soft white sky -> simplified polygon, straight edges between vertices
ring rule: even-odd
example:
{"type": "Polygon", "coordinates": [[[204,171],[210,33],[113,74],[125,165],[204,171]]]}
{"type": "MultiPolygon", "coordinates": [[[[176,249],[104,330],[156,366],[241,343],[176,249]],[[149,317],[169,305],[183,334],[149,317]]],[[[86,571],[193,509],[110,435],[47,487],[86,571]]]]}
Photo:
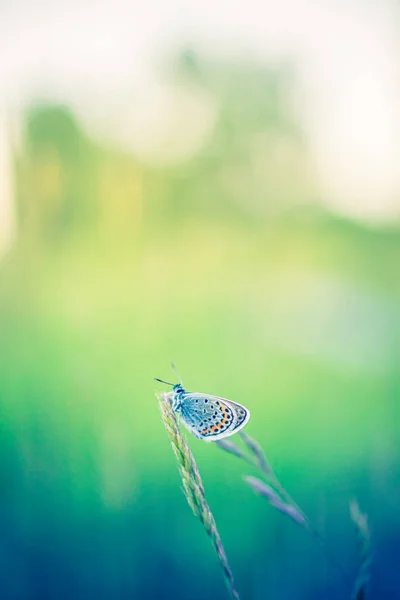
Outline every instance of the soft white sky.
{"type": "MultiPolygon", "coordinates": [[[[0,7],[0,112],[18,109],[33,97],[45,96],[68,101],[78,112],[91,131],[122,143],[147,157],[161,152],[161,158],[177,159],[196,150],[212,127],[215,111],[210,98],[198,96],[198,90],[175,90],[157,78],[162,58],[188,43],[210,57],[253,56],[269,62],[280,57],[295,56],[305,91],[302,105],[319,175],[322,195],[338,211],[364,220],[385,221],[399,215],[400,181],[400,4],[395,0],[245,0],[146,0],[70,0],[64,3],[41,0],[3,0],[0,7]],[[187,139],[171,139],[172,131],[189,131],[188,122],[197,124],[187,139]],[[170,156],[163,155],[161,147],[170,148],[170,156]],[[131,105],[134,93],[136,101],[134,112],[131,105]]],[[[0,194],[0,220],[7,213],[7,193],[0,194]]],[[[0,153],[0,178],[5,177],[6,151],[0,153]]],[[[9,189],[9,182],[2,181],[0,190],[9,189]]],[[[3,126],[0,136],[6,136],[3,126]]]]}

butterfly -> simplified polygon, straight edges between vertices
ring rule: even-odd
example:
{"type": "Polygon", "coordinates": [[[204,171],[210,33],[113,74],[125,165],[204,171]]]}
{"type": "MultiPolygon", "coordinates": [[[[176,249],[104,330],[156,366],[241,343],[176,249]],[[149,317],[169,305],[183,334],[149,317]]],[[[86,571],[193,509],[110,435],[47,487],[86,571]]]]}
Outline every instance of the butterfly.
{"type": "Polygon", "coordinates": [[[172,408],[179,416],[182,422],[189,431],[198,438],[207,441],[216,441],[230,436],[236,433],[246,425],[250,418],[250,414],[249,410],[240,404],[227,399],[207,394],[186,391],[182,383],[174,384],[156,378],[156,381],[170,385],[174,388],[166,395],[171,404],[172,408]]]}

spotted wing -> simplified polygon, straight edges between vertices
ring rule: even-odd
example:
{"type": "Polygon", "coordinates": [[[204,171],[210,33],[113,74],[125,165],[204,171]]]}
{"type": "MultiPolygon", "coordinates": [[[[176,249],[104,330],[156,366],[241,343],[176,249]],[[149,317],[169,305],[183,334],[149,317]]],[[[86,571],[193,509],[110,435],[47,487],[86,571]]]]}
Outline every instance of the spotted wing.
{"type": "Polygon", "coordinates": [[[233,401],[218,397],[199,393],[193,393],[187,392],[181,408],[181,418],[187,428],[197,437],[207,441],[213,441],[232,435],[241,429],[248,421],[250,417],[250,412],[243,406],[233,401]]]}

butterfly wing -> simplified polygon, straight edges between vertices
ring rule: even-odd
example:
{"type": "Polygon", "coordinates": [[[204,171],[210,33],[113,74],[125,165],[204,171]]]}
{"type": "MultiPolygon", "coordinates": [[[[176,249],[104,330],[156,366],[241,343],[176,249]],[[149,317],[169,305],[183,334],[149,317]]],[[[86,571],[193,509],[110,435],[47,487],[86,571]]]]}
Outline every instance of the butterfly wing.
{"type": "Polygon", "coordinates": [[[206,441],[215,441],[234,434],[246,425],[250,417],[250,412],[243,406],[230,400],[205,394],[187,392],[180,408],[180,416],[185,426],[197,437],[206,441]]]}

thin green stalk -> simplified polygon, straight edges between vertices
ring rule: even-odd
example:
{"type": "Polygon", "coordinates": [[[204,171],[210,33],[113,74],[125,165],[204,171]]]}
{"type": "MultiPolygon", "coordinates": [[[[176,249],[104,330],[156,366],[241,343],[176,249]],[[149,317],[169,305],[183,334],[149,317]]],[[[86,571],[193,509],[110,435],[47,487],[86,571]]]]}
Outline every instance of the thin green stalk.
{"type": "Polygon", "coordinates": [[[350,588],[349,578],[341,565],[333,555],[327,545],[325,540],[318,530],[313,524],[308,517],[280,482],[272,467],[268,462],[259,443],[243,431],[239,434],[247,447],[251,450],[256,458],[258,466],[268,481],[280,496],[287,507],[294,509],[292,516],[298,514],[302,519],[304,525],[315,540],[333,566],[340,572],[343,581],[346,586],[350,588]]]}
{"type": "Polygon", "coordinates": [[[284,514],[290,517],[293,521],[302,526],[311,534],[325,554],[327,558],[340,573],[344,583],[351,590],[351,585],[348,577],[340,564],[332,554],[328,548],[324,539],[304,512],[286,490],[277,477],[272,467],[267,460],[261,446],[255,439],[250,437],[242,430],[239,435],[244,443],[246,451],[243,451],[236,443],[231,440],[222,440],[215,443],[223,450],[238,457],[259,470],[261,475],[265,481],[256,477],[246,476],[245,480],[255,492],[267,499],[272,506],[284,514]]]}
{"type": "Polygon", "coordinates": [[[176,416],[170,404],[167,394],[158,394],[158,399],[163,423],[166,429],[174,452],[178,462],[179,471],[182,481],[184,493],[189,504],[193,511],[194,515],[198,517],[203,525],[209,537],[220,562],[231,598],[235,600],[240,600],[238,593],[236,589],[233,576],[213,515],[205,497],[205,493],[203,484],[197,464],[191,451],[180,431],[176,416]]]}
{"type": "Polygon", "coordinates": [[[360,561],[358,575],[354,587],[352,600],[365,600],[367,593],[367,588],[369,583],[372,558],[371,547],[371,535],[367,515],[362,513],[356,500],[353,500],[350,504],[350,516],[355,526],[359,545],[360,561]]]}

